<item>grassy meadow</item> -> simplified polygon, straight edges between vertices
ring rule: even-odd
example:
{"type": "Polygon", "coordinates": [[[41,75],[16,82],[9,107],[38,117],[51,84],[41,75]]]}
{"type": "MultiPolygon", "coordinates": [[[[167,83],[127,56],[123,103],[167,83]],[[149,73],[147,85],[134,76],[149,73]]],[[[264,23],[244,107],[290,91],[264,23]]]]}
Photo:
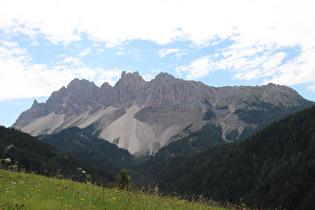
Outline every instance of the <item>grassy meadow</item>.
{"type": "Polygon", "coordinates": [[[81,183],[59,178],[50,178],[43,176],[32,174],[27,174],[19,172],[14,172],[0,169],[0,209],[86,209],[159,209],[205,209],[218,210],[223,208],[216,206],[212,203],[201,201],[190,202],[176,197],[166,197],[154,194],[144,193],[139,190],[132,190],[128,191],[115,188],[102,187],[89,183],[81,183]]]}

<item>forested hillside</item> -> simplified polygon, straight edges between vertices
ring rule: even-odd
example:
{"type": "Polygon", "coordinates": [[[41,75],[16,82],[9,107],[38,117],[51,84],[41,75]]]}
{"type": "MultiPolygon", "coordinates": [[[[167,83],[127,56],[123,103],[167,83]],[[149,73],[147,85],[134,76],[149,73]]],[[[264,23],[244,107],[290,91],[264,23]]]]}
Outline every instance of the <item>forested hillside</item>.
{"type": "MultiPolygon", "coordinates": [[[[192,156],[201,152],[203,152],[221,144],[226,144],[227,142],[222,139],[222,132],[221,127],[216,126],[212,124],[207,124],[198,131],[194,132],[189,132],[189,135],[171,143],[168,145],[160,149],[158,153],[153,156],[145,156],[137,158],[129,165],[128,169],[134,172],[137,177],[135,182],[140,185],[148,185],[146,184],[155,185],[157,182],[162,187],[166,184],[168,184],[164,182],[172,182],[177,179],[168,173],[173,170],[176,166],[187,160],[192,156]],[[164,175],[169,174],[166,176],[164,175]]],[[[185,174],[186,171],[176,172],[177,173],[185,174]]]]}
{"type": "Polygon", "coordinates": [[[97,181],[104,184],[115,179],[113,175],[98,167],[90,163],[85,162],[66,153],[59,152],[55,147],[45,143],[30,135],[12,128],[6,128],[0,125],[0,148],[1,168],[9,168],[16,170],[30,172],[36,172],[34,173],[50,176],[55,176],[59,175],[62,177],[68,178],[79,181],[84,181],[88,180],[97,181]]]}
{"type": "Polygon", "coordinates": [[[255,207],[297,209],[312,209],[315,205],[315,159],[315,106],[309,108],[287,117],[278,122],[274,122],[262,131],[242,142],[223,145],[200,154],[180,163],[171,170],[164,174],[164,188],[169,192],[176,191],[182,194],[196,194],[237,203],[243,198],[242,202],[255,207]]]}
{"type": "Polygon", "coordinates": [[[122,149],[111,143],[102,139],[100,139],[93,135],[89,133],[87,129],[80,129],[76,127],[72,127],[63,130],[58,133],[50,135],[42,136],[39,138],[43,141],[56,147],[62,152],[66,152],[71,154],[74,156],[86,161],[91,162],[95,164],[113,174],[117,174],[121,168],[127,165],[131,161],[132,157],[128,151],[124,149],[122,149]]]}

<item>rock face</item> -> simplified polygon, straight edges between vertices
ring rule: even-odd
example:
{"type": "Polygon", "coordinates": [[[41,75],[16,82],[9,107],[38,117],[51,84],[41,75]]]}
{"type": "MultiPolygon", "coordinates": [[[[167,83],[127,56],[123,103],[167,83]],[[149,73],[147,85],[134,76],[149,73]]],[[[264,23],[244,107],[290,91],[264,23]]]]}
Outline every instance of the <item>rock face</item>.
{"type": "Polygon", "coordinates": [[[251,110],[264,109],[259,104],[263,103],[276,107],[301,107],[308,106],[312,103],[305,100],[296,92],[288,87],[271,84],[253,87],[246,86],[234,87],[223,87],[217,88],[208,86],[200,82],[177,79],[166,73],[161,73],[150,81],[146,81],[137,73],[127,73],[123,72],[120,79],[113,88],[106,82],[100,87],[86,80],[73,79],[67,87],[63,87],[58,91],[53,92],[46,103],[39,103],[35,100],[31,108],[21,114],[12,127],[19,129],[32,135],[51,134],[66,128],[76,126],[82,128],[91,126],[100,137],[118,145],[119,147],[127,149],[133,154],[138,153],[154,153],[160,148],[170,143],[172,137],[178,134],[184,134],[183,130],[188,126],[192,132],[197,130],[207,123],[213,123],[221,126],[223,133],[223,138],[226,139],[226,135],[233,131],[237,131],[234,141],[242,134],[244,129],[255,125],[242,120],[236,110],[251,110]],[[205,118],[205,114],[210,112],[214,114],[212,118],[205,118]]]}

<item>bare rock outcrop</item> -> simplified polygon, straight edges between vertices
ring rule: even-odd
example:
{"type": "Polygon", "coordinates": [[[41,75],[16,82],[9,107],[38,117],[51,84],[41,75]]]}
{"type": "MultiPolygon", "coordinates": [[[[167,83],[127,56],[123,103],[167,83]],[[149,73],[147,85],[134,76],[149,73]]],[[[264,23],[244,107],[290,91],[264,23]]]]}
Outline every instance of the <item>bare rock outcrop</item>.
{"type": "Polygon", "coordinates": [[[68,127],[76,126],[82,128],[92,125],[100,137],[114,143],[123,148],[127,149],[132,153],[146,152],[153,153],[170,142],[170,138],[182,132],[188,125],[192,125],[191,129],[197,130],[207,123],[213,123],[222,127],[223,138],[227,140],[227,135],[236,129],[240,137],[245,128],[258,126],[253,123],[246,122],[245,118],[240,114],[247,110],[261,110],[273,107],[297,107],[303,108],[313,103],[304,99],[295,91],[289,87],[272,84],[252,87],[248,86],[220,87],[219,88],[208,86],[200,82],[178,79],[167,73],[161,73],[150,81],[145,81],[138,72],[132,73],[123,72],[120,79],[113,87],[106,83],[98,87],[92,82],[85,80],[74,79],[67,87],[63,87],[57,91],[53,92],[46,103],[39,103],[35,100],[31,108],[22,113],[12,127],[16,128],[34,135],[48,134],[57,132],[68,127]],[[212,112],[213,118],[206,119],[204,114],[212,112]]]}

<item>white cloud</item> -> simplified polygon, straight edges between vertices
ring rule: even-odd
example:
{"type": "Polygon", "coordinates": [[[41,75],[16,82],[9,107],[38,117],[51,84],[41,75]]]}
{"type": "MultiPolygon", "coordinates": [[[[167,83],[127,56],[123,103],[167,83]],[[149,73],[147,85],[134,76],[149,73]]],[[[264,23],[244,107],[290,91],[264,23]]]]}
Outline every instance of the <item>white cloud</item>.
{"type": "Polygon", "coordinates": [[[22,1],[1,1],[0,18],[0,28],[9,31],[21,32],[33,36],[44,34],[46,38],[54,42],[69,42],[81,40],[82,34],[87,34],[93,41],[104,41],[108,47],[118,46],[133,39],[150,40],[162,45],[177,40],[190,40],[199,45],[203,45],[212,40],[223,39],[232,37],[235,41],[251,45],[256,42],[264,44],[277,43],[282,46],[295,45],[299,43],[307,44],[314,39],[309,36],[314,33],[312,29],[314,25],[314,2],[310,0],[300,1],[296,0],[290,1],[274,0],[258,1],[244,0],[236,1],[232,0],[214,1],[199,0],[191,1],[157,1],[138,0],[132,1],[125,0],[109,1],[102,1],[92,0],[88,2],[75,0],[63,1],[46,0],[48,1],[32,0],[22,1]],[[301,41],[301,35],[307,38],[301,41]]]}
{"type": "Polygon", "coordinates": [[[73,65],[82,65],[82,64],[78,58],[68,57],[67,57],[62,61],[65,63],[69,63],[73,65]]]}
{"type": "MultiPolygon", "coordinates": [[[[146,74],[142,76],[145,81],[149,81],[155,78],[156,74],[152,74],[148,73],[149,74],[146,74]]],[[[153,72],[156,70],[152,71],[153,72]]]]}
{"type": "Polygon", "coordinates": [[[91,53],[91,49],[87,49],[83,51],[78,55],[80,57],[85,56],[91,53]]]}
{"type": "Polygon", "coordinates": [[[24,98],[38,96],[46,96],[55,90],[66,84],[72,77],[72,80],[75,76],[71,71],[67,70],[60,69],[56,67],[49,69],[46,65],[36,64],[29,64],[29,58],[25,58],[25,56],[20,56],[20,53],[16,53],[24,50],[15,47],[14,49],[10,49],[0,48],[0,89],[6,91],[1,91],[0,96],[0,100],[4,99],[13,98],[24,98]],[[1,53],[3,52],[7,53],[4,55],[1,53]]]}
{"type": "Polygon", "coordinates": [[[172,53],[176,53],[180,50],[176,48],[174,49],[162,49],[159,51],[159,55],[162,57],[164,57],[172,53]]]}
{"type": "Polygon", "coordinates": [[[311,61],[314,60],[312,56],[314,55],[315,51],[315,49],[310,49],[305,52],[300,54],[297,58],[292,61],[286,63],[278,68],[277,71],[278,74],[274,76],[271,80],[265,82],[272,82],[280,84],[292,85],[306,83],[311,83],[313,84],[307,88],[310,90],[314,90],[315,82],[315,63],[311,61]]]}
{"type": "Polygon", "coordinates": [[[206,1],[174,1],[168,2],[137,0],[132,2],[123,0],[111,1],[56,1],[50,0],[44,1],[29,0],[31,1],[16,1],[12,3],[9,1],[2,1],[0,12],[1,16],[0,28],[9,31],[13,31],[27,34],[31,36],[38,36],[42,34],[48,39],[53,42],[62,42],[67,43],[80,40],[83,33],[88,35],[93,40],[106,42],[107,47],[118,46],[127,41],[135,39],[148,40],[161,44],[169,43],[177,39],[185,40],[186,39],[191,40],[197,44],[201,44],[218,35],[226,37],[231,35],[231,29],[233,27],[227,20],[222,13],[216,10],[222,9],[227,10],[224,4],[217,5],[206,1]],[[216,31],[212,30],[216,27],[216,31]]]}
{"type": "MultiPolygon", "coordinates": [[[[115,47],[124,45],[136,39],[151,41],[161,45],[170,44],[175,41],[190,41],[199,47],[207,46],[211,44],[216,47],[220,41],[229,39],[232,43],[222,51],[217,51],[214,55],[202,56],[186,66],[182,65],[176,68],[177,74],[185,74],[186,78],[193,79],[207,76],[212,71],[223,69],[235,72],[234,78],[247,80],[261,78],[275,83],[288,84],[312,83],[309,89],[314,91],[315,83],[315,1],[311,0],[267,0],[263,1],[241,0],[237,1],[233,0],[212,1],[202,0],[163,1],[155,0],[149,1],[145,0],[87,1],[74,0],[62,1],[49,0],[45,1],[37,0],[20,1],[2,0],[0,4],[0,30],[4,36],[17,36],[21,34],[26,34],[33,40],[33,44],[38,44],[37,37],[44,38],[56,44],[67,45],[72,42],[77,42],[86,37],[91,40],[95,46],[115,47]],[[292,60],[284,62],[287,55],[284,49],[299,46],[300,54],[292,60]]],[[[65,69],[37,64],[31,64],[30,59],[25,50],[18,47],[16,42],[10,42],[4,41],[0,50],[0,62],[1,80],[11,87],[6,81],[13,80],[17,81],[29,79],[26,83],[31,86],[32,81],[38,81],[28,73],[33,72],[44,78],[50,74],[64,76],[84,76],[90,78],[98,74],[98,70],[87,69],[78,58],[66,56],[64,60],[65,69]],[[76,73],[66,69],[71,64],[76,66],[76,73]]],[[[162,57],[174,53],[178,58],[183,55],[178,48],[170,48],[159,51],[162,57]]],[[[105,75],[117,75],[118,69],[102,76],[113,83],[115,76],[108,77],[105,75]]],[[[78,57],[86,55],[91,52],[87,50],[80,53],[78,57]]],[[[135,55],[140,59],[140,51],[135,55]]]]}
{"type": "MultiPolygon", "coordinates": [[[[20,47],[13,43],[5,43],[0,49],[0,89],[3,90],[0,94],[0,100],[15,98],[21,98],[45,96],[50,95],[53,91],[57,90],[61,87],[67,85],[72,79],[76,78],[92,80],[96,80],[96,84],[100,85],[106,81],[113,85],[119,76],[120,76],[121,70],[112,70],[108,71],[101,69],[92,69],[88,68],[78,61],[78,59],[70,57],[65,57],[63,65],[57,65],[50,67],[44,64],[33,64],[31,58],[26,54],[24,49],[18,48],[20,47]],[[73,64],[77,64],[74,69],[73,64]]],[[[64,55],[60,56],[64,58],[64,55]]]]}
{"type": "Polygon", "coordinates": [[[105,82],[107,82],[112,86],[114,86],[120,76],[122,71],[118,69],[110,70],[106,70],[98,69],[97,79],[95,83],[95,84],[100,86],[101,85],[105,82]]]}
{"type": "Polygon", "coordinates": [[[182,66],[176,67],[175,71],[180,75],[183,73],[186,73],[186,78],[192,80],[207,76],[208,76],[210,72],[214,70],[213,67],[213,63],[209,55],[199,59],[197,59],[192,62],[191,62],[189,66],[182,66]]]}
{"type": "Polygon", "coordinates": [[[162,58],[170,54],[174,53],[177,58],[179,59],[181,56],[186,55],[187,55],[187,52],[185,50],[181,50],[177,48],[173,48],[171,49],[161,49],[158,53],[162,58]]]}

